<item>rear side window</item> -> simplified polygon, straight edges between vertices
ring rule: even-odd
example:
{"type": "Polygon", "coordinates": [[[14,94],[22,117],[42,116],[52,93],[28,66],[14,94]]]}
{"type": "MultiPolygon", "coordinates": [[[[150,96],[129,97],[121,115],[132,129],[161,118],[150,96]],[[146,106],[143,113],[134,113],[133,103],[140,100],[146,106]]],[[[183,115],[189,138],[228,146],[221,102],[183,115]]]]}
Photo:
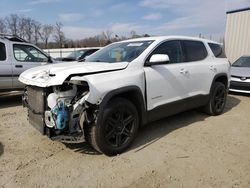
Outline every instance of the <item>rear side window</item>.
{"type": "Polygon", "coordinates": [[[183,49],[184,57],[185,62],[197,61],[205,59],[207,56],[207,51],[205,45],[204,46],[203,42],[197,41],[181,41],[183,49]]]}
{"type": "Polygon", "coordinates": [[[6,60],[6,51],[5,44],[0,42],[0,61],[2,61],[6,60]]]}
{"type": "Polygon", "coordinates": [[[223,49],[221,45],[212,43],[208,43],[208,44],[212,51],[215,57],[220,58],[226,58],[226,56],[223,49]]]}

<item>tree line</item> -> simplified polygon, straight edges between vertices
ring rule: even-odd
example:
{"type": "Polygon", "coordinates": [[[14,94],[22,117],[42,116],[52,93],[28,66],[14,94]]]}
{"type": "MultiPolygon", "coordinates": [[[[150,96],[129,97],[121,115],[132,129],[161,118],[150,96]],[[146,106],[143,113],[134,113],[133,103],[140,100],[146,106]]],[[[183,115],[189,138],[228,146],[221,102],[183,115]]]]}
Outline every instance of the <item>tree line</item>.
{"type": "Polygon", "coordinates": [[[29,17],[21,15],[15,14],[10,15],[0,19],[0,33],[3,33],[15,35],[24,39],[27,41],[35,44],[42,48],[76,48],[85,47],[104,46],[112,42],[118,41],[130,38],[133,38],[149,36],[149,34],[139,35],[134,31],[130,32],[129,36],[120,36],[113,34],[112,30],[108,29],[95,36],[82,39],[76,40],[67,39],[62,29],[64,25],[60,22],[56,22],[54,25],[50,24],[43,24],[29,17]]]}

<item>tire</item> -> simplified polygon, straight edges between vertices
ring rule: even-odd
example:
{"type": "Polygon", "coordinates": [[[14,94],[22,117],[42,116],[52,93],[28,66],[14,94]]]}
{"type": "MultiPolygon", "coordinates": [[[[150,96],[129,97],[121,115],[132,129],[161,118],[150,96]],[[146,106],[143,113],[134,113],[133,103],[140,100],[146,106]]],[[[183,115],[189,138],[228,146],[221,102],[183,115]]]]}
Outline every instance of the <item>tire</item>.
{"type": "Polygon", "coordinates": [[[220,82],[215,82],[212,87],[210,94],[210,97],[208,102],[204,107],[204,112],[210,115],[212,115],[214,116],[222,114],[225,107],[227,95],[227,90],[224,84],[220,82]]]}
{"type": "Polygon", "coordinates": [[[108,103],[104,108],[104,110],[98,114],[97,119],[93,125],[86,126],[85,131],[85,137],[87,141],[91,144],[94,149],[109,156],[116,155],[121,153],[127,149],[131,144],[136,136],[138,130],[139,124],[139,118],[137,110],[135,106],[129,100],[122,98],[115,98],[108,103]]]}

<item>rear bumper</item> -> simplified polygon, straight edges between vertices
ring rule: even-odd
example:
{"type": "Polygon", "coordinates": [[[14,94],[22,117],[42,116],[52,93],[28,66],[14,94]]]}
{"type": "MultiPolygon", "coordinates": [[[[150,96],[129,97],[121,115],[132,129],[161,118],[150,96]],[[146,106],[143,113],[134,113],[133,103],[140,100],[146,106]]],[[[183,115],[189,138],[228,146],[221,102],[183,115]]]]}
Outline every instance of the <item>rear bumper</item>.
{"type": "Polygon", "coordinates": [[[230,84],[229,92],[230,91],[245,93],[250,93],[250,82],[245,82],[241,81],[243,82],[237,81],[231,81],[230,84]]]}

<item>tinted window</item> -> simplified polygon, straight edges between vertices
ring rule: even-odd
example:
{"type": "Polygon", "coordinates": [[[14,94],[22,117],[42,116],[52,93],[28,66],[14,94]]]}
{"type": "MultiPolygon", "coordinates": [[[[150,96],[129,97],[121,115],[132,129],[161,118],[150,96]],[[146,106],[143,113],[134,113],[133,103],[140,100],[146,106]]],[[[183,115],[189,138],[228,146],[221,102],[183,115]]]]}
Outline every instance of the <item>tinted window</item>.
{"type": "Polygon", "coordinates": [[[6,60],[6,51],[5,44],[0,42],[0,61],[2,61],[6,60]]]}
{"type": "Polygon", "coordinates": [[[26,62],[48,62],[48,57],[46,56],[40,51],[34,47],[33,46],[17,44],[14,44],[13,47],[14,51],[14,55],[16,59],[16,60],[26,62]]]}
{"type": "Polygon", "coordinates": [[[202,60],[206,58],[207,56],[207,51],[203,43],[199,41],[182,41],[183,50],[185,59],[185,62],[196,61],[202,60]]]}
{"type": "Polygon", "coordinates": [[[249,57],[245,56],[243,57],[241,57],[232,64],[233,67],[250,67],[250,55],[249,57]]]}
{"type": "Polygon", "coordinates": [[[86,51],[87,50],[78,50],[71,52],[67,57],[67,58],[76,59],[80,58],[86,51]]]}
{"type": "Polygon", "coordinates": [[[81,58],[80,56],[78,60],[82,60],[83,59],[87,56],[89,56],[98,50],[96,49],[92,49],[87,51],[82,55],[81,54],[81,58]]]}
{"type": "Polygon", "coordinates": [[[215,57],[222,58],[226,58],[226,57],[221,45],[212,43],[208,43],[215,57]]]}
{"type": "Polygon", "coordinates": [[[97,51],[97,49],[90,49],[92,50],[88,50],[84,55],[84,56],[88,56],[97,51]]]}
{"type": "Polygon", "coordinates": [[[157,54],[165,54],[169,56],[170,62],[171,63],[177,63],[182,62],[183,58],[182,57],[182,52],[181,48],[180,41],[168,41],[159,45],[152,53],[147,59],[148,62],[152,55],[157,54]]]}

